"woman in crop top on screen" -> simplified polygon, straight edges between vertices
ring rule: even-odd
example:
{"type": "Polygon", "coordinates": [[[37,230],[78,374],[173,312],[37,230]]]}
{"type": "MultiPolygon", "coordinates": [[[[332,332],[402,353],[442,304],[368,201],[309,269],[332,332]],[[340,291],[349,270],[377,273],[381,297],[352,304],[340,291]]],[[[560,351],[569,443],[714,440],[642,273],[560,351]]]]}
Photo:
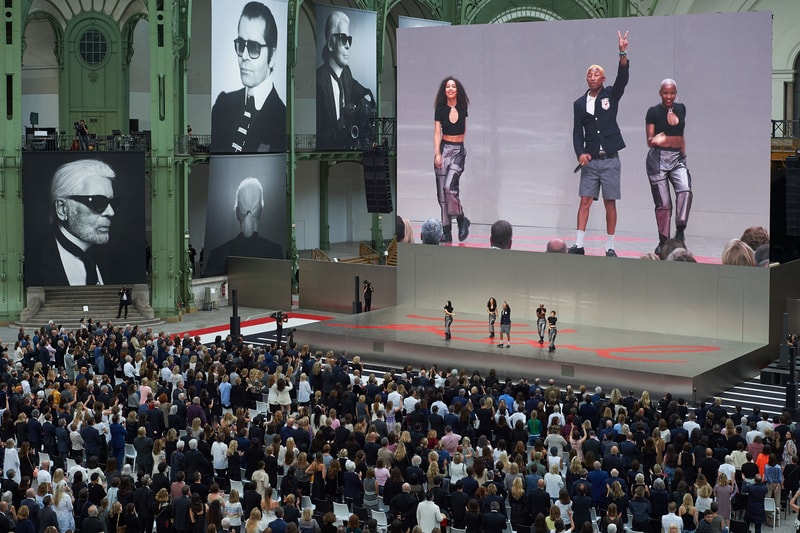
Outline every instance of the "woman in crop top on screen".
{"type": "Polygon", "coordinates": [[[441,82],[435,101],[434,148],[434,168],[436,177],[438,202],[441,208],[443,231],[441,242],[452,242],[452,218],[456,219],[458,226],[458,241],[465,241],[469,234],[470,220],[465,216],[459,195],[461,175],[464,169],[466,154],[464,143],[469,100],[462,84],[456,78],[448,77],[441,82]]]}
{"type": "Polygon", "coordinates": [[[648,109],[646,116],[646,129],[647,143],[650,148],[646,161],[646,167],[654,201],[659,243],[655,252],[660,255],[661,247],[670,236],[672,205],[668,183],[672,184],[675,194],[676,213],[675,218],[676,231],[674,237],[677,241],[684,242],[684,231],[687,224],[692,201],[691,178],[686,162],[684,131],[686,112],[685,105],[676,102],[677,94],[677,83],[671,79],[666,79],[661,82],[659,92],[661,103],[648,109]]]}

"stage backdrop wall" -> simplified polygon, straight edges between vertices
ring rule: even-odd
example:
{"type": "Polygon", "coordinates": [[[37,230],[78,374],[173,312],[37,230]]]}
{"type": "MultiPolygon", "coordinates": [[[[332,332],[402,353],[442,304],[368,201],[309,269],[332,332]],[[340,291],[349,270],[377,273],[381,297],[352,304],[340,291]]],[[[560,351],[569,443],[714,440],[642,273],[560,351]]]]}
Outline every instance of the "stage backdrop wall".
{"type": "Polygon", "coordinates": [[[354,297],[354,278],[359,275],[359,300],[363,302],[363,281],[368,278],[373,284],[374,290],[372,302],[372,311],[397,305],[397,268],[384,266],[308,260],[301,260],[299,261],[300,277],[300,287],[299,304],[301,308],[340,313],[352,313],[354,297]]]}
{"type": "MultiPolygon", "coordinates": [[[[51,183],[57,168],[68,163],[80,164],[81,160],[97,160],[108,164],[116,175],[112,181],[113,195],[120,203],[111,216],[105,216],[109,222],[96,222],[94,214],[86,223],[95,227],[108,226],[108,243],[91,246],[89,250],[99,268],[103,284],[127,284],[146,283],[145,256],[145,157],[143,152],[70,152],[24,152],[23,157],[23,186],[25,269],[25,286],[48,286],[69,285],[56,248],[55,240],[56,222],[54,206],[50,198],[51,183]]],[[[86,195],[89,190],[78,186],[69,195],[86,195]]],[[[80,207],[86,213],[89,209],[80,207]]]]}
{"type": "MultiPolygon", "coordinates": [[[[503,218],[518,226],[571,229],[564,237],[572,240],[578,201],[579,174],[572,173],[577,163],[572,140],[574,100],[586,94],[586,68],[595,62],[605,67],[607,86],[614,84],[618,62],[618,30],[629,31],[630,80],[619,106],[618,122],[628,147],[620,152],[622,193],[617,230],[642,233],[657,238],[653,201],[645,169],[646,146],[645,115],[648,108],[660,103],[658,91],[663,78],[677,80],[678,100],[687,106],[685,135],[694,196],[687,234],[719,239],[720,248],[750,225],[769,225],[769,136],[764,134],[770,118],[771,58],[771,12],[698,15],[398,29],[398,177],[398,214],[416,221],[439,216],[433,169],[434,98],[444,77],[458,77],[470,98],[465,145],[468,154],[459,188],[466,215],[475,223],[488,224],[503,218]]],[[[587,229],[605,232],[603,205],[595,203],[587,229]]]]}
{"type": "MultiPolygon", "coordinates": [[[[292,283],[292,261],[284,260],[264,259],[237,257],[229,257],[228,262],[228,278],[229,290],[237,289],[238,305],[244,306],[287,310],[291,309],[292,301],[291,291],[292,283]]],[[[231,296],[228,292],[228,302],[231,303],[231,296]]]]}
{"type": "Polygon", "coordinates": [[[568,327],[572,324],[713,338],[767,343],[769,339],[769,269],[763,268],[621,259],[613,261],[598,257],[423,245],[400,243],[398,250],[398,305],[429,309],[441,309],[447,299],[451,300],[457,312],[481,313],[485,308],[488,297],[493,296],[500,302],[507,300],[512,309],[512,319],[535,321],[535,309],[541,303],[558,313],[560,327],[568,327]]]}

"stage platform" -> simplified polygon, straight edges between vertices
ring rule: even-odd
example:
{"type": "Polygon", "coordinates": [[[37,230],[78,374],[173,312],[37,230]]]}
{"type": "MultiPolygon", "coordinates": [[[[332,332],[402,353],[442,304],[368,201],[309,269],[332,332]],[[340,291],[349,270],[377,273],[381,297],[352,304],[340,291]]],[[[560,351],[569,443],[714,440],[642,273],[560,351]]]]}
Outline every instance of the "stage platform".
{"type": "Polygon", "coordinates": [[[570,384],[577,388],[582,383],[592,390],[597,384],[605,388],[634,389],[637,394],[647,389],[654,398],[660,398],[665,390],[689,400],[695,397],[701,400],[753,376],[762,366],[764,344],[586,326],[573,326],[568,323],[560,324],[556,351],[549,353],[547,342],[539,344],[535,321],[514,319],[511,330],[511,348],[499,348],[499,319],[495,326],[497,338],[488,339],[488,322],[485,316],[456,312],[450,341],[444,341],[443,315],[437,310],[393,307],[355,315],[340,315],[335,318],[299,327],[295,335],[298,344],[310,344],[313,349],[346,350],[349,358],[359,354],[364,361],[401,367],[411,364],[415,369],[435,363],[440,369],[453,367],[479,371],[484,375],[493,367],[501,379],[523,377],[548,379],[553,377],[561,387],[570,384]]]}

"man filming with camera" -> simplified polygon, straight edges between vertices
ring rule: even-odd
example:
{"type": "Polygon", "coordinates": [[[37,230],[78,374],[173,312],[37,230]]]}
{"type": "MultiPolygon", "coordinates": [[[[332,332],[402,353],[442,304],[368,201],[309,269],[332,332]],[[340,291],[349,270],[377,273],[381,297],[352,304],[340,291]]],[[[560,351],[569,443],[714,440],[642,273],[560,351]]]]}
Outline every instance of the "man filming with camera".
{"type": "Polygon", "coordinates": [[[89,147],[89,131],[85,122],[82,118],[80,121],[74,123],[74,129],[78,138],[80,150],[84,151],[88,151],[89,147]]]}

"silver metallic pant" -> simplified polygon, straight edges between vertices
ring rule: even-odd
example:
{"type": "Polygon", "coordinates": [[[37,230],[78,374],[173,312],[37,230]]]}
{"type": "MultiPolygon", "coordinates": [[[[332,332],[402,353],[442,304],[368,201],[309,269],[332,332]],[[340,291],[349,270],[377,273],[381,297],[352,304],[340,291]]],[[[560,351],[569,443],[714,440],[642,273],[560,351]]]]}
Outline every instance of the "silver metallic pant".
{"type": "Polygon", "coordinates": [[[655,206],[655,214],[660,241],[666,240],[670,235],[670,228],[672,212],[672,205],[669,187],[670,182],[675,192],[676,213],[675,218],[676,227],[682,230],[687,224],[692,202],[691,177],[687,167],[684,154],[679,151],[667,150],[655,147],[648,152],[646,160],[646,167],[655,206]]]}
{"type": "Polygon", "coordinates": [[[437,186],[437,197],[441,210],[442,223],[446,227],[452,221],[452,217],[463,216],[463,210],[459,195],[459,181],[465,165],[466,151],[463,143],[450,143],[442,140],[440,147],[441,151],[442,163],[440,168],[434,168],[437,186]]]}

